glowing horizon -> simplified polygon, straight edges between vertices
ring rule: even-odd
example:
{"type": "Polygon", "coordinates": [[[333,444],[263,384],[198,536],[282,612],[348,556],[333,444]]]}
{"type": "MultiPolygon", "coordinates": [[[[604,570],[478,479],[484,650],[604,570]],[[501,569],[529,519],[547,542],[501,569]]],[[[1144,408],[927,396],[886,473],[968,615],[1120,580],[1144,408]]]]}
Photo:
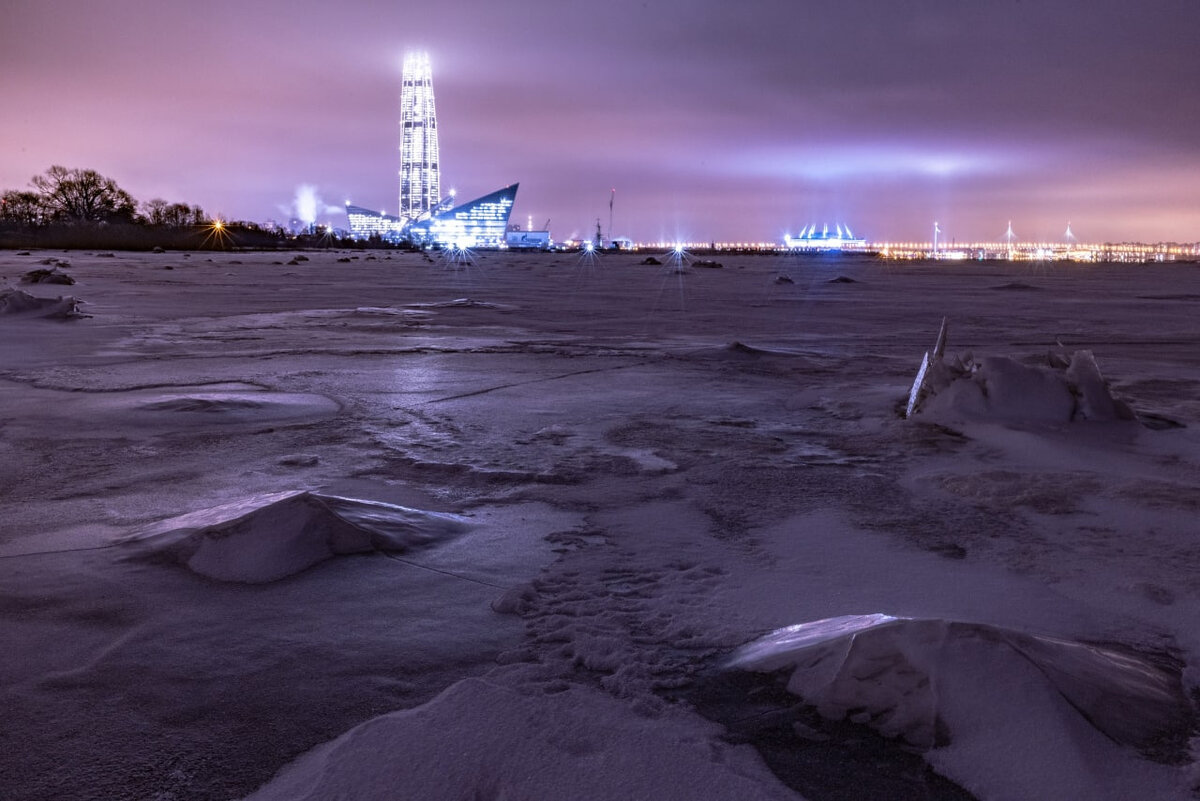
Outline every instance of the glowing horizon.
{"type": "MultiPolygon", "coordinates": [[[[397,170],[396,111],[403,52],[422,49],[438,67],[439,170],[469,197],[521,181],[517,218],[551,219],[556,239],[590,235],[617,191],[610,235],[637,239],[770,240],[811,220],[854,219],[856,232],[888,241],[923,235],[934,218],[960,239],[987,239],[1009,218],[1029,239],[1051,239],[1071,220],[1077,235],[1092,241],[1192,241],[1200,239],[1200,107],[1187,102],[1200,60],[1189,33],[1200,20],[1200,7],[1153,0],[1133,15],[1112,3],[1089,8],[1086,27],[1065,4],[1039,4],[996,15],[985,8],[935,0],[918,9],[854,0],[812,16],[785,0],[749,0],[735,10],[707,0],[691,8],[685,26],[670,9],[617,0],[604,18],[554,4],[516,16],[488,3],[384,9],[356,0],[339,7],[336,24],[273,0],[246,8],[221,0],[203,10],[169,1],[149,12],[132,0],[96,5],[77,0],[22,5],[6,17],[0,50],[10,110],[1,137],[0,189],[21,189],[52,164],[96,169],[138,198],[190,202],[230,219],[260,221],[294,213],[296,188],[378,209],[395,208],[397,170]],[[527,24],[538,14],[552,30],[589,32],[550,35],[527,24]],[[803,48],[789,32],[804,18],[803,48]]],[[[315,202],[318,222],[337,207],[315,202]]]]}

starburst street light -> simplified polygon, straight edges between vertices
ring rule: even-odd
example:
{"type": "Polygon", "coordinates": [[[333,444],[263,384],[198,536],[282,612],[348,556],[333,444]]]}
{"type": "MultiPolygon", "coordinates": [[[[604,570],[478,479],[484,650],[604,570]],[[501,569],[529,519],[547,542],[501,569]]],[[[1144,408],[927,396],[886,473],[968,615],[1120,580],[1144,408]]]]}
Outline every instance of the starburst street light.
{"type": "Polygon", "coordinates": [[[219,218],[213,218],[209,224],[204,228],[205,234],[202,244],[203,247],[218,246],[223,249],[233,241],[224,221],[219,218]]]}

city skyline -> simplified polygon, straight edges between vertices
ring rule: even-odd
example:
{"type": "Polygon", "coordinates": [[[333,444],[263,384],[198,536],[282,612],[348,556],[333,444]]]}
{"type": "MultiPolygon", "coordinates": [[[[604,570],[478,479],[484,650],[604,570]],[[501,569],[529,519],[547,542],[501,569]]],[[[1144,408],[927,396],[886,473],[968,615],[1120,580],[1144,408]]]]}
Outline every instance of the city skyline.
{"type": "Polygon", "coordinates": [[[97,8],[80,2],[17,3],[0,34],[0,59],[11,109],[0,132],[0,188],[20,188],[51,164],[95,168],[139,197],[193,202],[234,219],[262,220],[287,214],[300,186],[315,187],[321,221],[346,201],[385,210],[395,203],[397,94],[404,52],[426,50],[438,75],[442,187],[470,195],[521,181],[517,219],[550,220],[556,239],[591,235],[598,217],[607,230],[610,191],[617,189],[612,233],[640,240],[773,240],[814,223],[847,223],[871,241],[916,239],[938,219],[945,237],[961,241],[1001,239],[1009,219],[1023,240],[1056,241],[1069,221],[1080,241],[1200,240],[1200,147],[1193,141],[1200,111],[1189,99],[1200,58],[1190,40],[1200,9],[1184,1],[1141,4],[1136,13],[1107,0],[1086,7],[1060,2],[966,8],[941,0],[902,7],[859,0],[827,9],[760,0],[733,9],[713,4],[650,4],[620,0],[604,14],[542,2],[525,3],[524,14],[483,4],[380,10],[349,2],[333,18],[303,6],[263,3],[248,11],[222,0],[201,8],[171,1],[150,9],[122,0],[97,8]]]}

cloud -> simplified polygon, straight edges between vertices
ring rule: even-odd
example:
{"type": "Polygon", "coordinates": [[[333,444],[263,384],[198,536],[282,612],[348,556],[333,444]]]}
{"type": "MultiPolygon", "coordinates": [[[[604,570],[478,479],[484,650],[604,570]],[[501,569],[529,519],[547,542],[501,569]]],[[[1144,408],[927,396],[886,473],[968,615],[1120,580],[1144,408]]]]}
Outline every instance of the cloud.
{"type": "Polygon", "coordinates": [[[903,179],[914,178],[945,179],[1006,173],[1027,166],[1032,159],[994,150],[963,148],[945,148],[884,143],[864,143],[849,145],[820,145],[795,148],[767,148],[749,152],[730,162],[728,166],[754,175],[801,178],[819,181],[865,179],[903,179]]]}

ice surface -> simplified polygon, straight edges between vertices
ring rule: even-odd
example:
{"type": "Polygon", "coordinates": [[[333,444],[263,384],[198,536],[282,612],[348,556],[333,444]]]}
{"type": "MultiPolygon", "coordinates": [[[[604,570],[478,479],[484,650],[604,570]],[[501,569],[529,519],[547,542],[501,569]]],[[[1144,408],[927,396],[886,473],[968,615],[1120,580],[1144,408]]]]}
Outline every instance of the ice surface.
{"type": "MultiPolygon", "coordinates": [[[[671,797],[659,774],[695,797],[778,798],[789,788],[817,801],[855,784],[854,746],[795,737],[775,745],[819,767],[804,785],[729,743],[682,699],[725,655],[758,635],[798,622],[885,610],[894,616],[1044,633],[1063,643],[1104,643],[1113,654],[1167,654],[1192,692],[1200,643],[1200,558],[1194,533],[1200,487],[1200,355],[1194,318],[1200,271],[1180,266],[947,265],[744,255],[681,279],[637,265],[646,253],[613,255],[592,266],[558,254],[482,254],[466,269],[405,253],[314,252],[286,267],[287,253],[71,255],[93,316],[60,326],[11,315],[0,318],[0,648],[0,796],[12,801],[76,798],[181,798],[216,801],[248,795],[315,746],[337,741],[300,774],[364,798],[387,771],[439,771],[462,797],[561,796],[560,767],[589,779],[577,797],[671,797]],[[969,414],[902,416],[918,355],[931,348],[941,315],[953,325],[941,379],[993,357],[1014,418],[996,418],[975,378],[953,380],[969,414]],[[393,552],[333,558],[333,542],[356,548],[395,513],[387,506],[449,514],[467,526],[393,552]],[[1030,423],[1021,405],[1043,389],[1024,367],[1062,379],[1084,423],[1030,423]],[[1113,425],[1084,351],[1093,353],[1112,396],[1177,428],[1113,425]],[[134,558],[114,540],[140,533],[164,534],[151,560],[190,561],[233,582],[134,558]],[[1043,291],[998,293],[989,288],[1018,281],[1043,291]],[[330,498],[363,502],[360,520],[330,498]],[[728,791],[702,793],[683,772],[728,791]]],[[[939,773],[980,798],[1191,797],[1196,763],[1161,764],[1103,734],[1058,687],[1092,688],[1059,647],[1051,661],[1074,678],[1054,682],[1022,652],[1001,658],[981,633],[944,652],[943,700],[970,699],[972,707],[942,706],[950,743],[922,753],[939,773]]],[[[0,256],[0,275],[20,276],[48,253],[0,256]]],[[[1033,413],[1062,400],[1048,389],[1033,413]]]]}
{"type": "Polygon", "coordinates": [[[273,581],[295,574],[336,555],[383,551],[405,551],[447,539],[466,531],[469,523],[459,516],[415,510],[391,504],[303,492],[259,496],[163,521],[121,541],[144,559],[165,559],[183,564],[198,574],[219,580],[257,583],[273,581]]]}

